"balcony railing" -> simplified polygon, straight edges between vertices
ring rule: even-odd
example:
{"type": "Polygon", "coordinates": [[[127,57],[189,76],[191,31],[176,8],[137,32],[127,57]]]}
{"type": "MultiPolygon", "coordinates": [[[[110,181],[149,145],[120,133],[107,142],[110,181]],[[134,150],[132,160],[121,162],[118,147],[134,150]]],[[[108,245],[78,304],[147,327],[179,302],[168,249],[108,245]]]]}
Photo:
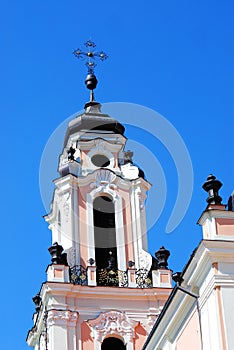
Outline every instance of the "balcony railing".
{"type": "Polygon", "coordinates": [[[128,285],[128,279],[127,272],[116,269],[98,269],[97,272],[97,285],[104,286],[112,286],[127,287],[128,285]]]}
{"type": "Polygon", "coordinates": [[[152,282],[152,278],[151,271],[146,270],[148,269],[141,268],[135,271],[136,277],[136,283],[138,287],[143,288],[151,288],[153,287],[152,282]]]}
{"type": "Polygon", "coordinates": [[[81,265],[76,265],[71,268],[70,269],[70,279],[71,283],[75,284],[76,285],[88,285],[87,270],[81,265]]]}
{"type": "MultiPolygon", "coordinates": [[[[129,282],[129,278],[128,271],[124,271],[116,269],[111,269],[106,268],[102,269],[96,269],[96,286],[106,286],[125,287],[129,287],[130,283],[129,282]]],[[[72,284],[79,285],[89,285],[88,280],[88,274],[87,269],[81,265],[77,265],[70,268],[70,280],[72,284]]],[[[135,280],[135,288],[153,288],[152,280],[152,276],[151,272],[145,269],[141,268],[137,270],[134,270],[135,280]]]]}

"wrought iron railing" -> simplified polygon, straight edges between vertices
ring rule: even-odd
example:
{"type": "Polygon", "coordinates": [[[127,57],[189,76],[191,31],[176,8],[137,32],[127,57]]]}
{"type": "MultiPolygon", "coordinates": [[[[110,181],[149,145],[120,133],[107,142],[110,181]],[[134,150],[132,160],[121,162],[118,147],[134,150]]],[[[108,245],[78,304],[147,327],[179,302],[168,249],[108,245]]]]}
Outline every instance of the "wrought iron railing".
{"type": "Polygon", "coordinates": [[[88,284],[87,273],[87,269],[86,269],[81,265],[76,265],[71,268],[70,269],[70,277],[71,283],[78,285],[86,285],[88,284]]]}
{"type": "MultiPolygon", "coordinates": [[[[111,269],[106,268],[102,269],[96,269],[96,281],[98,286],[110,286],[127,287],[129,286],[128,275],[127,271],[124,271],[116,269],[111,269]]],[[[87,270],[81,265],[74,265],[70,270],[70,279],[71,283],[78,285],[88,285],[88,281],[87,270]]],[[[152,279],[151,272],[146,269],[141,268],[135,271],[136,281],[136,287],[141,288],[151,288],[153,287],[152,283],[152,279]]]]}
{"type": "Polygon", "coordinates": [[[151,274],[147,269],[141,268],[137,270],[136,271],[136,283],[139,288],[151,288],[153,287],[152,282],[152,278],[151,274]]]}
{"type": "Polygon", "coordinates": [[[116,269],[98,269],[97,272],[97,285],[104,286],[114,286],[127,287],[128,285],[128,281],[127,272],[125,271],[120,270],[116,269]]]}

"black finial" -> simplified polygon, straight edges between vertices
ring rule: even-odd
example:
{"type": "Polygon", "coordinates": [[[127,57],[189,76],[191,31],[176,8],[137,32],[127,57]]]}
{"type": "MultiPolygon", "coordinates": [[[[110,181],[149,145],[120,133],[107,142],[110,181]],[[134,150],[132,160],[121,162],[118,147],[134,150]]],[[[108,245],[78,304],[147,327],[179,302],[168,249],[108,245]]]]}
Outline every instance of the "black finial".
{"type": "Polygon", "coordinates": [[[135,266],[135,262],[130,260],[129,262],[128,260],[128,267],[133,268],[131,267],[135,266]]]}
{"type": "Polygon", "coordinates": [[[170,251],[164,248],[166,247],[162,246],[159,250],[155,252],[155,255],[158,261],[158,268],[162,268],[167,269],[168,267],[168,262],[167,262],[170,255],[170,251]]]}
{"type": "Polygon", "coordinates": [[[219,180],[218,181],[214,175],[210,174],[207,178],[207,181],[203,184],[202,188],[207,192],[208,192],[208,198],[205,200],[209,203],[207,204],[221,204],[222,200],[223,199],[219,196],[219,192],[218,192],[222,186],[222,184],[219,180]]]}
{"type": "Polygon", "coordinates": [[[52,245],[52,246],[48,248],[48,250],[52,258],[51,257],[52,264],[59,264],[67,266],[67,255],[66,253],[62,253],[64,249],[63,248],[63,247],[56,242],[52,245]]]}
{"type": "Polygon", "coordinates": [[[95,264],[95,260],[93,258],[89,258],[88,261],[88,262],[91,266],[95,264]]]}
{"type": "Polygon", "coordinates": [[[229,196],[228,203],[228,211],[234,211],[234,191],[230,197],[229,196]]]}
{"type": "Polygon", "coordinates": [[[90,40],[88,40],[84,45],[88,48],[87,52],[80,49],[75,50],[73,53],[77,58],[82,58],[80,59],[87,57],[85,64],[88,68],[88,74],[85,81],[86,86],[90,91],[90,102],[94,102],[94,95],[93,90],[96,88],[98,81],[94,73],[94,69],[97,65],[96,60],[98,59],[102,61],[103,61],[109,57],[102,51],[93,51],[96,46],[94,42],[90,40]]]}
{"type": "Polygon", "coordinates": [[[38,312],[40,310],[41,302],[41,298],[39,294],[35,295],[32,299],[35,305],[36,312],[38,312]]]}
{"type": "MultiPolygon", "coordinates": [[[[88,74],[85,81],[86,86],[90,91],[91,89],[91,92],[96,88],[98,81],[96,77],[93,73],[89,74],[88,74]]],[[[95,100],[94,99],[94,96],[92,95],[91,101],[95,100]]]]}
{"type": "Polygon", "coordinates": [[[74,155],[76,151],[72,146],[67,150],[68,158],[68,160],[72,160],[72,162],[75,158],[74,159],[74,155]]]}

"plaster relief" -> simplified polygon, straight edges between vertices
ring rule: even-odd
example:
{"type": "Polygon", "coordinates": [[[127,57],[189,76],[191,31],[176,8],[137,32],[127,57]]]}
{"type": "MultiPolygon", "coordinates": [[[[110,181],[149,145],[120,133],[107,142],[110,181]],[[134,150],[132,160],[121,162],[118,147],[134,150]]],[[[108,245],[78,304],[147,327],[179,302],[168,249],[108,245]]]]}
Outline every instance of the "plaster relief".
{"type": "Polygon", "coordinates": [[[58,310],[54,309],[52,310],[48,310],[48,314],[47,323],[48,326],[51,326],[55,324],[59,324],[60,325],[70,323],[74,323],[76,324],[78,320],[79,314],[77,311],[65,310],[58,310]]]}
{"type": "Polygon", "coordinates": [[[126,343],[130,341],[132,342],[135,337],[135,328],[138,324],[138,321],[130,320],[127,315],[123,312],[117,311],[109,311],[100,314],[96,319],[90,320],[88,322],[92,329],[92,335],[95,340],[101,343],[107,335],[118,335],[122,337],[126,343]]]}

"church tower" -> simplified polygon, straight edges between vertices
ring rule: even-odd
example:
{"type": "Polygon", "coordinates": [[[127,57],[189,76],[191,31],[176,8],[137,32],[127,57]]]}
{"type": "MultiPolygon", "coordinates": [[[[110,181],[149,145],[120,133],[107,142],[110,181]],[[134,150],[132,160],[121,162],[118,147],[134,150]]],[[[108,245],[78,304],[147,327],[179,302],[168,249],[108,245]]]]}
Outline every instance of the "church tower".
{"type": "Polygon", "coordinates": [[[125,149],[126,139],[124,126],[110,116],[102,113],[101,105],[95,101],[93,91],[98,83],[94,72],[94,58],[106,59],[106,53],[94,51],[95,44],[89,40],[86,44],[88,52],[78,50],[74,52],[78,58],[83,56],[88,58],[88,75],[85,82],[90,92],[90,101],[85,104],[84,113],[78,116],[68,124],[58,168],[59,176],[54,182],[55,188],[50,212],[44,217],[52,232],[52,245],[49,249],[52,258],[47,270],[47,280],[42,285],[40,291],[33,299],[37,308],[33,318],[34,324],[27,337],[28,344],[36,350],[100,350],[113,349],[140,350],[171,291],[171,272],[167,266],[169,251],[162,247],[156,252],[156,259],[147,252],[147,234],[145,212],[145,199],[151,184],[144,178],[144,174],[132,161],[133,153],[125,149]]]}

